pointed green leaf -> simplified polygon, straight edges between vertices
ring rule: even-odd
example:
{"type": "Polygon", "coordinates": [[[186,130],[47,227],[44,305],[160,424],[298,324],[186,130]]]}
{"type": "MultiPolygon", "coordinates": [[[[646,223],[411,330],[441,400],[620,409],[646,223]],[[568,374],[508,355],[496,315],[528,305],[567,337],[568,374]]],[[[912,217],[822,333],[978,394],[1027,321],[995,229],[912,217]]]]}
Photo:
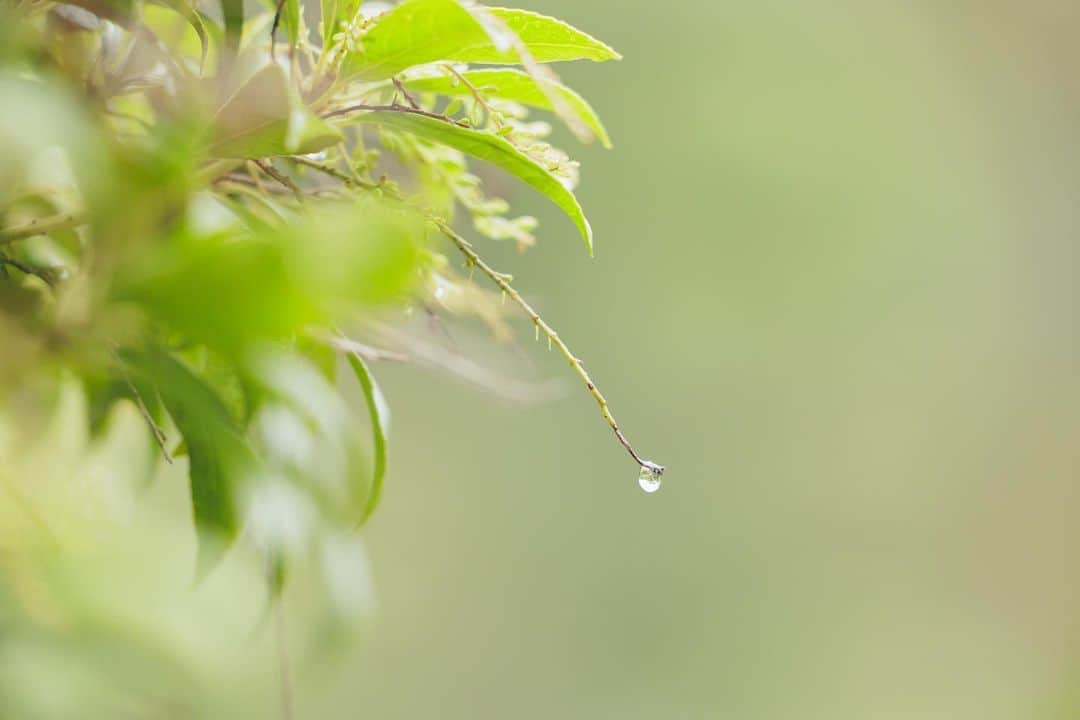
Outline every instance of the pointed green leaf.
{"type": "Polygon", "coordinates": [[[386,470],[386,457],[390,420],[388,406],[380,389],[363,359],[355,353],[349,353],[348,360],[363,390],[373,430],[374,466],[371,488],[367,503],[361,518],[361,524],[369,518],[377,506],[380,499],[386,470]]]}
{"type": "MultiPolygon", "coordinates": [[[[533,77],[527,73],[515,69],[499,68],[467,71],[460,73],[470,84],[486,96],[515,102],[545,110],[553,110],[551,100],[533,77]]],[[[548,89],[558,94],[577,115],[596,135],[604,147],[611,148],[610,139],[600,119],[586,100],[572,89],[558,82],[548,82],[548,89]]],[[[471,96],[471,91],[468,86],[449,76],[437,76],[409,80],[405,83],[410,89],[420,92],[428,92],[451,96],[471,96]]]]}
{"type": "Polygon", "coordinates": [[[362,50],[347,55],[342,66],[342,74],[364,80],[379,80],[389,78],[407,68],[446,58],[462,48],[490,42],[486,32],[473,16],[455,0],[406,0],[395,8],[379,17],[372,28],[361,38],[362,50]]]}
{"type": "Polygon", "coordinates": [[[281,10],[280,24],[284,27],[290,47],[295,47],[299,42],[301,26],[301,9],[300,0],[284,0],[281,10]]]}
{"type": "MultiPolygon", "coordinates": [[[[554,62],[586,59],[598,62],[621,59],[621,55],[603,42],[563,21],[530,11],[508,8],[484,8],[478,7],[474,10],[496,38],[501,30],[513,33],[525,45],[536,62],[554,62]]],[[[501,64],[516,64],[522,62],[512,42],[493,42],[489,37],[488,42],[462,47],[446,57],[451,60],[466,62],[501,64]]]]}
{"type": "Polygon", "coordinates": [[[239,46],[243,28],[245,15],[244,0],[221,0],[221,7],[225,33],[225,45],[229,52],[229,56],[234,55],[239,46]]]}
{"type": "Polygon", "coordinates": [[[505,139],[490,133],[463,127],[447,121],[414,113],[392,110],[378,110],[363,113],[355,117],[355,121],[383,125],[412,133],[422,138],[444,144],[497,166],[519,178],[545,195],[569,216],[581,232],[591,256],[593,250],[592,231],[584,212],[573,193],[545,168],[505,139]]]}
{"type": "Polygon", "coordinates": [[[272,64],[259,71],[222,106],[215,117],[215,129],[207,152],[216,157],[243,158],[259,158],[285,155],[313,153],[342,141],[341,134],[310,111],[292,89],[283,71],[278,65],[272,64]]]}
{"type": "Polygon", "coordinates": [[[186,19],[198,36],[201,48],[200,68],[204,68],[209,50],[209,37],[201,15],[190,0],[161,0],[162,4],[171,8],[186,19]]]}
{"type": "Polygon", "coordinates": [[[467,9],[457,0],[407,0],[379,18],[374,26],[361,38],[362,50],[348,55],[343,64],[343,74],[365,80],[379,80],[389,78],[408,68],[441,60],[517,64],[521,60],[513,46],[519,38],[537,62],[547,62],[586,59],[600,61],[621,58],[619,54],[602,42],[559,20],[527,11],[500,8],[482,9],[467,9]],[[517,38],[508,38],[512,32],[517,38]]]}
{"type": "Polygon", "coordinates": [[[337,30],[338,24],[340,19],[338,15],[340,6],[341,0],[321,0],[320,6],[321,12],[321,20],[322,46],[324,50],[328,49],[332,43],[332,39],[337,30]]]}
{"type": "Polygon", "coordinates": [[[142,381],[154,387],[181,434],[188,449],[190,488],[194,520],[197,529],[207,537],[200,538],[198,573],[203,576],[218,559],[225,548],[238,535],[237,487],[254,463],[254,456],[221,398],[187,366],[172,355],[162,350],[151,350],[130,359],[134,373],[142,381]]]}

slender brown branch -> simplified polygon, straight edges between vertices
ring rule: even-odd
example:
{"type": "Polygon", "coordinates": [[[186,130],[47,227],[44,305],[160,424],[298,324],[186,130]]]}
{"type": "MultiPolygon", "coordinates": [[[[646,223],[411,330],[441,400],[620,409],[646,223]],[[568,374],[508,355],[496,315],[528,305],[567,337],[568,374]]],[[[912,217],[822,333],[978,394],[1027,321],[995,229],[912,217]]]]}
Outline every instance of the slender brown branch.
{"type": "Polygon", "coordinates": [[[399,79],[393,77],[392,81],[393,85],[409,104],[410,107],[417,110],[421,109],[419,104],[399,79]]]}
{"type": "Polygon", "coordinates": [[[466,128],[471,126],[467,123],[436,113],[417,108],[397,104],[381,105],[361,104],[352,105],[328,112],[322,117],[330,118],[362,111],[389,111],[420,115],[466,128]]]}
{"type": "MultiPolygon", "coordinates": [[[[121,370],[126,384],[131,392],[142,417],[149,427],[154,438],[164,458],[169,465],[173,464],[173,459],[167,448],[167,437],[164,431],[154,420],[141,394],[130,378],[126,370],[121,365],[121,370]]],[[[119,357],[114,350],[114,355],[119,363],[119,357]]]]}
{"type": "Polygon", "coordinates": [[[607,402],[586,370],[581,360],[574,355],[555,330],[544,321],[539,314],[520,294],[510,283],[510,276],[497,271],[490,266],[475,252],[470,243],[457,233],[443,220],[429,216],[429,221],[460,250],[469,265],[478,268],[507,296],[526,313],[535,325],[561,353],[585,384],[588,391],[599,405],[601,413],[621,444],[640,466],[661,475],[665,468],[642,458],[635,450],[621,430],[610,409],[607,402]]]}
{"type": "Polygon", "coordinates": [[[491,118],[497,127],[502,127],[503,123],[498,114],[492,108],[488,102],[474,85],[450,64],[444,64],[440,66],[450,73],[465,86],[475,100],[486,112],[489,118],[491,118]]]}
{"type": "Polygon", "coordinates": [[[298,163],[306,166],[339,180],[348,187],[360,187],[371,190],[375,189],[379,187],[376,183],[370,183],[356,176],[349,175],[331,166],[316,162],[302,156],[291,156],[290,159],[298,163]]]}
{"type": "Polygon", "coordinates": [[[270,161],[262,160],[255,160],[255,165],[266,174],[288,189],[292,191],[298,202],[304,203],[304,194],[300,187],[296,185],[291,178],[277,170],[270,161]]]}
{"type": "Polygon", "coordinates": [[[24,273],[38,278],[48,285],[53,286],[58,278],[51,270],[33,267],[16,260],[0,255],[0,267],[7,266],[11,266],[24,273]]]}

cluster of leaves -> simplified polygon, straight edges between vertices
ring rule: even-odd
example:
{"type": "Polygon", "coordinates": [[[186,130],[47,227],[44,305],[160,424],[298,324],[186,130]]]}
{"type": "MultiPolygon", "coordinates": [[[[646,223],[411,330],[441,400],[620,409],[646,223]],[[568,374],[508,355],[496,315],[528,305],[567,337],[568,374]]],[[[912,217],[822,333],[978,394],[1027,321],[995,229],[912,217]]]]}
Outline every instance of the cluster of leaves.
{"type": "Polygon", "coordinates": [[[561,21],[523,10],[488,8],[457,0],[405,0],[393,8],[354,0],[323,0],[318,7],[282,0],[250,16],[241,0],[204,5],[190,0],[24,0],[9,4],[0,23],[0,273],[0,385],[7,396],[31,374],[75,370],[91,401],[93,423],[104,424],[117,401],[137,406],[158,456],[169,462],[187,456],[202,569],[207,569],[244,527],[267,559],[273,584],[280,588],[290,554],[317,539],[320,528],[355,528],[376,508],[386,467],[389,413],[366,361],[387,355],[371,332],[410,309],[440,307],[481,317],[500,337],[507,332],[501,296],[509,296],[568,358],[619,438],[640,464],[580,362],[522,297],[450,225],[463,210],[477,234],[526,246],[534,242],[535,218],[511,215],[506,201],[486,195],[467,162],[475,157],[516,176],[561,208],[592,252],[592,231],[574,194],[578,165],[546,141],[551,125],[529,118],[533,110],[549,111],[581,139],[611,143],[589,103],[553,76],[548,62],[618,59],[612,48],[561,21]],[[487,291],[471,281],[476,268],[493,284],[487,291]],[[442,253],[447,249],[464,259],[460,270],[442,253]],[[364,401],[349,403],[348,381],[364,401]]]}

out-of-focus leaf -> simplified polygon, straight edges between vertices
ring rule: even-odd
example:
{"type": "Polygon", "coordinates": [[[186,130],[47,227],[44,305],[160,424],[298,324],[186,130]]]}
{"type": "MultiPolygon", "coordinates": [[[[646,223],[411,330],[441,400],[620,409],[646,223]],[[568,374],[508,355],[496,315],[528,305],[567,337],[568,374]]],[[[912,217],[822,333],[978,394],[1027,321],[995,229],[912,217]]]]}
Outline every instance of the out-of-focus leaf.
{"type": "Polygon", "coordinates": [[[414,212],[392,207],[375,197],[365,196],[346,204],[323,207],[320,212],[283,228],[281,242],[289,251],[289,262],[300,283],[319,299],[320,308],[330,317],[340,318],[356,311],[402,300],[417,280],[416,268],[422,257],[420,249],[425,231],[422,218],[414,212]]]}
{"type": "Polygon", "coordinates": [[[339,20],[338,16],[341,0],[321,0],[320,4],[321,16],[322,46],[324,50],[329,48],[332,42],[332,39],[337,30],[339,20]]]}
{"type": "Polygon", "coordinates": [[[493,134],[459,126],[450,122],[417,114],[387,110],[377,110],[363,113],[355,117],[356,122],[374,123],[410,132],[422,138],[441,143],[493,164],[516,176],[545,195],[569,216],[581,232],[589,252],[593,252],[592,231],[584,212],[573,193],[545,168],[505,139],[493,134]]]}
{"type": "Polygon", "coordinates": [[[220,108],[214,120],[215,129],[208,148],[208,153],[215,157],[252,158],[311,153],[336,144],[342,140],[340,132],[328,125],[305,106],[297,93],[290,88],[289,82],[280,66],[272,64],[259,71],[220,108]]]}
{"type": "Polygon", "coordinates": [[[496,42],[500,32],[513,33],[526,47],[536,62],[552,62],[585,59],[598,62],[621,59],[621,55],[601,41],[560,20],[530,11],[508,8],[489,8],[477,7],[472,12],[489,15],[489,21],[483,24],[491,31],[487,42],[463,45],[446,56],[450,60],[466,62],[502,64],[518,64],[521,60],[512,37],[496,42]]]}
{"type": "Polygon", "coordinates": [[[69,0],[68,4],[81,7],[99,16],[113,21],[122,26],[127,27],[135,15],[136,4],[134,0],[69,0]]]}
{"type": "Polygon", "coordinates": [[[284,0],[281,10],[280,23],[284,28],[290,46],[295,47],[299,41],[301,26],[301,9],[300,0],[284,0]]]}
{"type": "Polygon", "coordinates": [[[363,391],[371,422],[373,435],[374,466],[370,494],[361,518],[361,524],[367,521],[377,506],[380,499],[386,471],[387,446],[390,427],[390,418],[389,409],[381,390],[363,359],[355,353],[349,353],[348,360],[363,391]]]}
{"type": "Polygon", "coordinates": [[[191,340],[204,343],[232,357],[241,356],[250,342],[285,338],[320,317],[315,301],[299,282],[280,243],[266,240],[216,237],[197,241],[178,242],[161,256],[147,259],[151,266],[116,289],[119,298],[136,301],[157,320],[191,340]]]}
{"type": "Polygon", "coordinates": [[[199,345],[178,353],[185,360],[192,371],[214,391],[228,411],[230,416],[237,425],[243,425],[249,417],[251,408],[243,378],[236,366],[204,345],[199,345]]]}
{"type": "Polygon", "coordinates": [[[196,527],[208,536],[200,539],[197,569],[200,577],[210,570],[225,548],[236,537],[239,527],[237,505],[238,486],[255,465],[253,454],[220,397],[186,365],[165,351],[152,349],[130,357],[133,372],[141,381],[154,387],[181,434],[187,446],[193,515],[196,527]]]}
{"type": "MultiPolygon", "coordinates": [[[[298,354],[267,350],[253,358],[249,368],[264,403],[256,415],[252,426],[263,456],[273,469],[288,476],[305,489],[307,495],[316,500],[324,516],[342,523],[355,524],[368,504],[372,488],[368,463],[360,439],[360,425],[336,387],[330,384],[314,365],[298,354]]],[[[302,545],[307,532],[302,513],[285,523],[282,517],[299,511],[294,508],[288,512],[262,513],[261,535],[270,539],[274,536],[292,546],[302,545]]]]}
{"type": "Polygon", "coordinates": [[[221,7],[225,33],[225,46],[229,51],[227,55],[231,58],[239,47],[244,23],[244,0],[221,0],[221,7]]]}
{"type": "Polygon", "coordinates": [[[143,258],[144,267],[131,267],[114,288],[114,296],[138,304],[150,317],[194,342],[205,344],[232,360],[244,357],[254,342],[286,340],[312,325],[346,319],[377,306],[393,303],[404,297],[416,279],[424,227],[418,215],[388,207],[375,198],[365,198],[346,204],[324,206],[321,211],[255,237],[224,235],[201,237],[177,236],[166,248],[143,258]]]}
{"type": "Polygon", "coordinates": [[[87,205],[93,207],[104,203],[113,189],[112,164],[103,151],[107,144],[77,101],[56,85],[36,82],[9,72],[0,72],[0,103],[9,108],[18,108],[18,112],[0,112],[0,205],[8,205],[21,185],[31,164],[47,149],[61,158],[52,167],[69,164],[87,205]]]}
{"type": "MultiPolygon", "coordinates": [[[[551,100],[533,77],[527,73],[515,69],[499,68],[467,71],[460,73],[471,85],[487,96],[515,102],[545,110],[553,110],[551,100]]],[[[601,121],[589,103],[579,94],[570,88],[558,82],[547,82],[547,89],[558,94],[576,114],[596,135],[604,147],[611,148],[610,139],[601,121]]],[[[410,89],[420,92],[429,92],[451,96],[471,96],[470,88],[455,78],[448,76],[436,76],[409,80],[405,83],[410,89]]]]}
{"type": "Polygon", "coordinates": [[[191,0],[159,0],[165,5],[171,8],[184,17],[198,36],[201,47],[200,68],[204,68],[209,50],[209,36],[201,15],[191,0]]]}

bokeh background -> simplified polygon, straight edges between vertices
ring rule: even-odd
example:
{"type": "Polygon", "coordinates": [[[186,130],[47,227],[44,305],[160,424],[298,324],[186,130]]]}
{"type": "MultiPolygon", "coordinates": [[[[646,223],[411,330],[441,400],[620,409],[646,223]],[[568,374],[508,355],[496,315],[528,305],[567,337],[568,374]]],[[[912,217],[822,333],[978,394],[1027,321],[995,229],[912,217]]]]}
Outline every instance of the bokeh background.
{"type": "MultiPolygon", "coordinates": [[[[368,537],[380,608],[345,695],[326,699],[325,712],[352,697],[358,714],[390,718],[1065,718],[1080,715],[1078,421],[1078,128],[1080,7],[1066,2],[683,2],[536,0],[529,6],[596,33],[626,56],[620,64],[560,66],[561,77],[592,100],[614,136],[615,150],[584,149],[581,197],[597,231],[597,259],[585,260],[564,220],[545,214],[540,245],[526,257],[499,256],[592,370],[638,450],[669,466],[662,491],[647,497],[636,488],[634,466],[615,444],[585,393],[525,410],[402,367],[381,373],[396,410],[392,484],[368,537]]],[[[565,365],[542,349],[534,353],[543,375],[562,375],[565,365]]],[[[524,192],[515,201],[545,208],[524,192]]]]}
{"type": "MultiPolygon", "coordinates": [[[[337,560],[361,564],[347,593],[370,608],[357,634],[330,659],[305,664],[301,650],[317,605],[301,571],[285,594],[281,623],[290,642],[296,718],[598,719],[771,718],[1065,719],[1080,715],[1079,543],[1080,383],[1078,144],[1080,6],[1058,0],[964,2],[532,0],[518,4],[565,19],[614,45],[626,57],[620,64],[559,66],[562,78],[594,102],[617,147],[574,149],[584,168],[579,194],[597,232],[597,259],[587,260],[571,227],[534,194],[506,185],[516,206],[542,216],[540,244],[522,257],[511,247],[482,247],[492,264],[509,272],[589,367],[638,450],[669,467],[659,494],[641,493],[633,465],[577,385],[556,401],[515,405],[435,372],[387,363],[375,368],[395,412],[385,501],[363,535],[366,558],[346,544],[337,560]]],[[[87,504],[119,508],[130,522],[106,531],[81,507],[61,533],[83,535],[99,552],[64,572],[73,599],[117,619],[83,660],[124,658],[130,677],[139,677],[140,660],[122,650],[126,637],[180,652],[189,662],[144,684],[167,688],[193,672],[206,689],[205,717],[275,717],[281,702],[280,670],[258,575],[240,550],[199,588],[190,587],[191,540],[181,468],[173,468],[130,507],[104,472],[84,472],[87,504]]],[[[9,639],[0,658],[2,679],[37,698],[42,717],[62,716],[92,676],[9,639]]],[[[522,323],[521,356],[458,337],[504,371],[539,382],[568,374],[522,323]]],[[[25,473],[73,473],[64,447],[44,441],[28,451],[25,473]]],[[[34,526],[12,497],[0,521],[34,526]]]]}

